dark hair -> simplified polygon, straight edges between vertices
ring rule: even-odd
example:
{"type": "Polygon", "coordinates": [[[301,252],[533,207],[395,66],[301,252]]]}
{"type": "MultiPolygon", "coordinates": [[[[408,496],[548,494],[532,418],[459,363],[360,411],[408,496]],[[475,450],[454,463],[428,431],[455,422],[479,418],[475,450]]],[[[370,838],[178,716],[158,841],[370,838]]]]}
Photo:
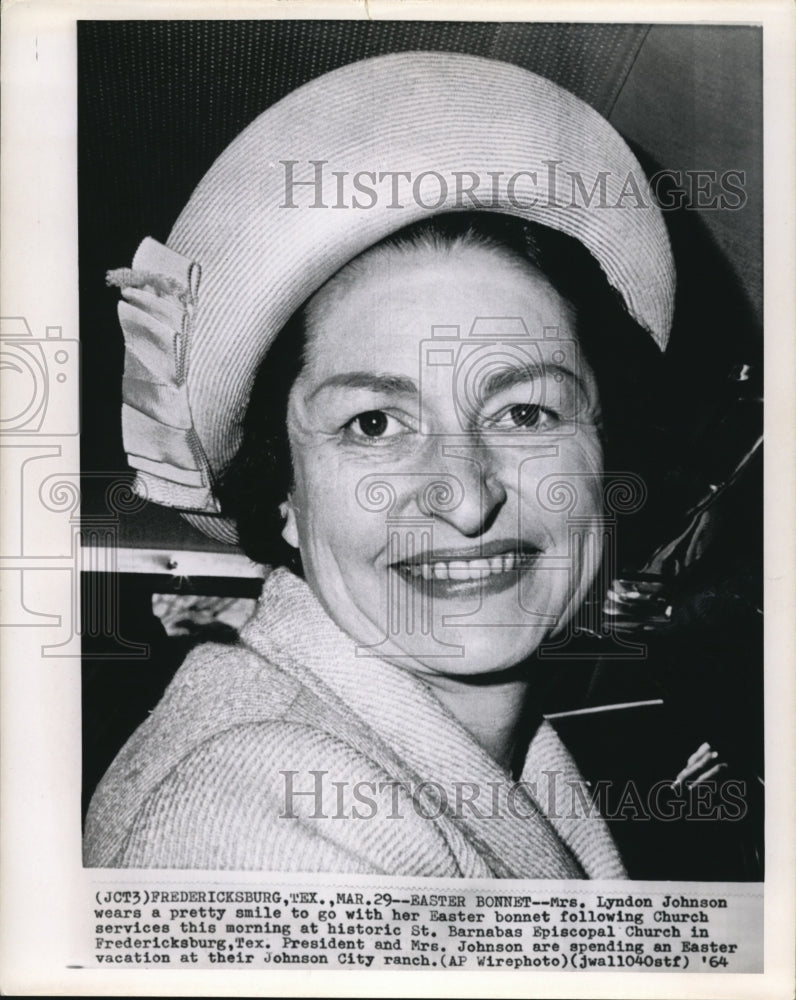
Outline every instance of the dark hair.
{"type": "MultiPolygon", "coordinates": [[[[480,246],[498,251],[508,259],[532,264],[574,309],[577,335],[583,353],[595,375],[600,395],[605,468],[609,473],[630,470],[647,478],[657,469],[655,440],[661,430],[654,419],[660,356],[650,336],[630,318],[618,293],[610,287],[597,262],[580,242],[557,231],[507,215],[480,212],[443,214],[413,223],[365,251],[421,247],[448,248],[480,246]]],[[[274,341],[255,379],[243,425],[243,441],[217,488],[224,513],[236,521],[241,547],[255,562],[288,566],[300,572],[298,553],[281,538],[283,520],[278,510],[291,488],[293,475],[287,429],[288,394],[304,366],[307,337],[307,302],[291,318],[274,341]]]]}

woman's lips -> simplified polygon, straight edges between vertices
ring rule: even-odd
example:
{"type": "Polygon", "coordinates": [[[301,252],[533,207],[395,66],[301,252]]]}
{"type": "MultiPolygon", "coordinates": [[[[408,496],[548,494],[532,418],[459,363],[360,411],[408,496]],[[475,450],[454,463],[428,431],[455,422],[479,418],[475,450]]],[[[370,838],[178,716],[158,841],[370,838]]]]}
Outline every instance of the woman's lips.
{"type": "Polygon", "coordinates": [[[411,576],[421,576],[427,580],[434,579],[459,580],[482,579],[491,574],[508,572],[518,566],[520,561],[519,556],[513,552],[488,558],[441,560],[408,564],[403,564],[400,568],[411,576]]]}
{"type": "Polygon", "coordinates": [[[393,564],[391,568],[397,572],[408,582],[423,592],[440,597],[465,596],[470,593],[497,593],[514,585],[522,572],[529,570],[535,565],[539,550],[528,546],[515,544],[511,547],[503,547],[501,552],[495,544],[483,547],[478,555],[444,552],[430,552],[418,558],[393,564]]]}

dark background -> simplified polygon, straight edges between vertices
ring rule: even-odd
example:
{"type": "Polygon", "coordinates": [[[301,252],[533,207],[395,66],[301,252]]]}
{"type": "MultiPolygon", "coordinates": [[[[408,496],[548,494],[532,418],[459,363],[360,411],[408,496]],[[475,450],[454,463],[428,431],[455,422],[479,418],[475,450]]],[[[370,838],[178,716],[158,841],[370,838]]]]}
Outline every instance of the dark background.
{"type": "MultiPolygon", "coordinates": [[[[78,22],[78,149],[83,517],[86,526],[107,516],[106,486],[127,470],[121,439],[120,400],[123,342],[116,315],[118,292],[103,285],[106,269],[128,265],[144,235],[163,242],[194,187],[227,144],[266,107],[307,80],[355,59],[400,50],[456,50],[513,62],[552,79],[592,104],[626,137],[646,169],[745,171],[747,201],[740,211],[692,209],[666,213],[679,276],[675,323],[663,373],[668,390],[656,404],[675,446],[661,475],[660,494],[678,501],[658,503],[662,534],[673,529],[679,512],[703,487],[717,418],[731,401],[726,375],[739,363],[759,371],[762,348],[762,32],[753,26],[604,25],[350,21],[154,22],[78,22]]],[[[656,744],[656,751],[638,756],[673,775],[702,740],[708,738],[755,788],[762,773],[761,491],[759,462],[754,464],[725,506],[713,545],[681,597],[673,633],[651,643],[648,660],[628,666],[603,655],[596,663],[561,665],[550,707],[559,709],[637,696],[665,697],[667,711],[616,723],[615,742],[599,773],[628,774],[628,746],[656,744]]],[[[185,588],[213,593],[255,593],[251,581],[216,579],[187,582],[124,573],[111,585],[125,641],[149,644],[148,657],[126,658],[125,648],[93,623],[84,629],[84,780],[86,797],[132,729],[146,716],[194,639],[167,639],[151,611],[151,592],[185,588]]],[[[147,505],[114,512],[115,542],[123,547],[215,550],[223,547],[189,528],[175,513],[147,505]]],[[[734,828],[721,844],[683,841],[670,877],[755,877],[749,838],[736,850],[734,828]]],[[[88,573],[83,583],[86,613],[101,618],[110,592],[106,578],[88,573]]],[[[625,852],[639,858],[635,874],[644,876],[644,853],[660,851],[675,835],[668,829],[665,838],[625,852]]],[[[588,749],[592,734],[567,736],[588,749]]]]}

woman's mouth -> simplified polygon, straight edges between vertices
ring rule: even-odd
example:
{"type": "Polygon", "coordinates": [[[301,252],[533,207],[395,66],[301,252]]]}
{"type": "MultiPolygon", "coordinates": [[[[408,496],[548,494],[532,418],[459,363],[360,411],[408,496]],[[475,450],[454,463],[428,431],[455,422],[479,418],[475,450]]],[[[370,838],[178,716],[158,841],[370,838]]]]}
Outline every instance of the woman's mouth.
{"type": "Polygon", "coordinates": [[[482,579],[492,574],[509,572],[519,566],[520,558],[516,553],[511,552],[489,558],[481,558],[466,560],[450,560],[404,564],[399,567],[403,572],[413,576],[421,576],[427,580],[435,579],[450,580],[469,580],[482,579]]]}
{"type": "Polygon", "coordinates": [[[495,593],[513,586],[519,578],[520,574],[532,568],[536,563],[540,551],[535,548],[517,544],[501,551],[494,551],[496,546],[490,545],[491,553],[483,551],[479,554],[429,552],[421,557],[396,563],[390,567],[422,592],[441,597],[465,596],[471,593],[495,593]]]}

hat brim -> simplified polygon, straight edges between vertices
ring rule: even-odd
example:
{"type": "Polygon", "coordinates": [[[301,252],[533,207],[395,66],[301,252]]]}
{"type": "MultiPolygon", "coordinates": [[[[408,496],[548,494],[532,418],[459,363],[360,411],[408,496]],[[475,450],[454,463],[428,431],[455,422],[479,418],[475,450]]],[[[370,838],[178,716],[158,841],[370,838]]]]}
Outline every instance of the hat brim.
{"type": "Polygon", "coordinates": [[[241,424],[255,374],[276,335],[296,309],[344,264],[384,237],[425,216],[458,210],[503,212],[545,225],[580,240],[598,261],[610,285],[620,293],[631,316],[664,348],[672,320],[675,284],[674,264],[663,217],[652,199],[638,200],[647,185],[644,172],[622,137],[592,107],[550,81],[511,64],[455,53],[407,52],[352,63],[309,82],[264,112],[225,149],[194,191],[167,240],[168,249],[201,270],[201,280],[187,322],[182,322],[179,374],[192,426],[184,432],[204,489],[190,493],[164,475],[163,455],[144,456],[146,432],[139,424],[127,452],[138,455],[138,487],[158,502],[212,516],[189,516],[191,523],[220,541],[236,542],[234,524],[219,516],[211,485],[233,458],[241,439],[241,424]],[[378,194],[354,197],[355,176],[378,194]],[[472,196],[473,176],[480,183],[475,201],[472,196]],[[399,188],[411,195],[397,202],[399,188]]]}

